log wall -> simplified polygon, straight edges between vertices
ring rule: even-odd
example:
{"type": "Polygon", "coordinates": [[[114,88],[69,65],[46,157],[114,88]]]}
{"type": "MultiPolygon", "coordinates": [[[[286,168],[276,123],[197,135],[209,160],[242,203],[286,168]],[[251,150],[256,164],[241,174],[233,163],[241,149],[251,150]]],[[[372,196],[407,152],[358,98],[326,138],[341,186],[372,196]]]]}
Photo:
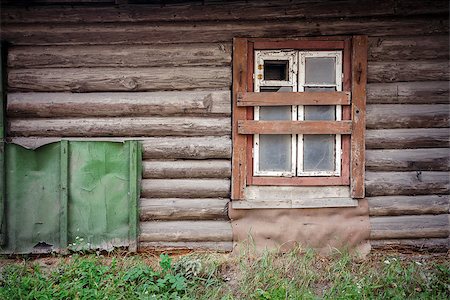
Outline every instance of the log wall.
{"type": "Polygon", "coordinates": [[[213,3],[154,6],[149,5],[101,6],[62,6],[2,7],[2,38],[10,43],[8,58],[8,136],[11,140],[31,143],[37,139],[69,137],[114,138],[126,137],[143,139],[144,155],[141,209],[141,246],[150,247],[231,249],[231,231],[226,209],[229,199],[231,158],[231,49],[233,37],[264,37],[287,38],[306,36],[363,34],[369,35],[369,56],[367,93],[366,170],[366,188],[372,231],[372,247],[402,247],[420,249],[442,250],[449,248],[449,74],[448,1],[434,1],[432,5],[415,0],[357,1],[345,0],[335,4],[323,1],[279,1],[273,4],[262,1],[237,1],[227,4],[213,3]]]}

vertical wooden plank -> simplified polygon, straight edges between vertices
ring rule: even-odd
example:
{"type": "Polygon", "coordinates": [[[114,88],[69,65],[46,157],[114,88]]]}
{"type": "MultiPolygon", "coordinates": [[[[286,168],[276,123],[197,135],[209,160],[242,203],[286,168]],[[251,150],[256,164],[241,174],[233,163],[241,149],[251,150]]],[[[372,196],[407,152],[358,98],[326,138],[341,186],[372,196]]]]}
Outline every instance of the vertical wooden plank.
{"type": "Polygon", "coordinates": [[[66,139],[61,141],[60,156],[61,154],[60,161],[60,231],[60,251],[64,253],[67,249],[68,243],[68,182],[69,178],[68,174],[69,170],[69,150],[69,143],[66,139]]]}
{"type": "Polygon", "coordinates": [[[138,208],[139,188],[141,164],[141,144],[137,141],[128,141],[129,147],[129,164],[130,168],[129,183],[129,252],[137,252],[137,240],[138,232],[137,234],[138,222],[138,208]]]}
{"type": "Polygon", "coordinates": [[[5,45],[0,42],[0,245],[4,245],[6,241],[6,228],[5,213],[6,181],[5,158],[5,111],[6,103],[5,80],[5,68],[6,64],[5,55],[5,45]]]}
{"type": "Polygon", "coordinates": [[[232,200],[236,200],[243,199],[245,184],[246,186],[246,171],[247,165],[246,158],[247,154],[246,151],[247,143],[245,135],[238,135],[238,120],[246,120],[246,107],[237,107],[237,98],[238,94],[247,91],[247,63],[248,43],[246,38],[235,38],[233,41],[233,82],[232,95],[233,99],[232,114],[232,138],[233,144],[232,167],[232,171],[231,196],[232,200]]]}
{"type": "Polygon", "coordinates": [[[352,119],[353,131],[351,141],[351,194],[353,198],[364,198],[365,193],[364,186],[365,164],[365,128],[366,106],[366,94],[367,72],[367,61],[368,41],[367,36],[354,36],[352,43],[352,119]]]}
{"type": "MultiPolygon", "coordinates": [[[[351,54],[352,50],[351,45],[351,38],[346,38],[344,42],[343,61],[343,91],[351,92],[351,54]]],[[[341,165],[342,170],[341,177],[343,183],[349,185],[350,183],[350,157],[351,139],[350,135],[342,135],[342,166],[341,165]]],[[[342,120],[351,120],[351,106],[345,105],[342,110],[342,120]]]]}
{"type": "MultiPolygon", "coordinates": [[[[253,92],[254,90],[253,76],[254,70],[254,42],[248,42],[247,53],[247,92],[253,92]]],[[[246,168],[247,166],[246,174],[247,172],[246,185],[252,185],[253,183],[253,135],[246,135],[247,143],[247,150],[246,148],[247,155],[246,168]]],[[[247,120],[254,120],[254,107],[246,107],[246,116],[247,120]]]]}

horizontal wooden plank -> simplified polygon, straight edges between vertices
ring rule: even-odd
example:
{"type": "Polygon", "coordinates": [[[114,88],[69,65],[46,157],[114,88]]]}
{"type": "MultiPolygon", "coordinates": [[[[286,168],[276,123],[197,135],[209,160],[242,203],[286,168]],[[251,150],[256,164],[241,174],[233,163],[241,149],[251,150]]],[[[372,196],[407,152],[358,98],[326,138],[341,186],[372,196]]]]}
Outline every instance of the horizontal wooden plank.
{"type": "Polygon", "coordinates": [[[182,67],[195,66],[226,66],[230,65],[231,59],[231,43],[205,43],[203,44],[190,44],[176,45],[178,44],[145,46],[143,45],[128,45],[127,47],[112,45],[70,46],[56,46],[10,47],[8,50],[8,69],[14,69],[47,68],[77,68],[120,67],[173,67],[178,66],[182,67]]]}
{"type": "Polygon", "coordinates": [[[435,252],[446,253],[450,248],[450,238],[425,238],[421,239],[396,239],[378,240],[374,240],[370,241],[372,249],[379,250],[386,250],[409,251],[416,251],[435,252]]]}
{"type": "Polygon", "coordinates": [[[369,37],[368,58],[369,61],[382,61],[427,60],[444,60],[449,58],[449,35],[444,35],[438,36],[434,35],[432,36],[412,36],[400,37],[396,36],[390,37],[369,37]]]}
{"type": "Polygon", "coordinates": [[[405,149],[383,150],[370,150],[366,151],[366,170],[375,171],[450,171],[450,148],[429,148],[427,149],[405,149]]]}
{"type": "Polygon", "coordinates": [[[448,80],[449,76],[449,64],[448,60],[434,61],[436,60],[416,60],[412,61],[393,61],[369,62],[368,67],[368,83],[391,82],[414,81],[441,81],[448,80]]]}
{"type": "Polygon", "coordinates": [[[149,161],[143,161],[142,168],[143,166],[143,178],[221,178],[230,178],[231,174],[231,162],[228,160],[178,160],[174,161],[172,160],[168,161],[154,160],[149,161]]]}
{"type": "Polygon", "coordinates": [[[408,215],[444,214],[449,212],[450,207],[449,202],[449,195],[425,195],[423,196],[391,196],[371,197],[367,198],[369,205],[369,216],[385,216],[408,215]]]}
{"type": "Polygon", "coordinates": [[[152,117],[140,118],[84,118],[50,119],[8,119],[8,136],[16,136],[71,137],[90,137],[113,136],[123,137],[136,136],[192,136],[215,135],[220,136],[230,134],[231,130],[231,126],[229,118],[190,118],[174,117],[170,118],[152,117]]]}
{"type": "Polygon", "coordinates": [[[51,117],[55,118],[68,117],[110,117],[133,116],[188,116],[192,115],[211,116],[229,116],[231,112],[230,91],[168,91],[166,92],[136,92],[130,93],[124,92],[104,93],[8,93],[7,110],[8,117],[51,117]]]}
{"type": "Polygon", "coordinates": [[[176,198],[160,199],[156,199],[140,199],[140,221],[161,220],[203,220],[228,219],[227,206],[230,199],[180,199],[176,198]]]}
{"type": "Polygon", "coordinates": [[[374,240],[391,239],[403,239],[426,238],[446,238],[449,236],[450,230],[448,214],[442,214],[440,215],[405,216],[373,217],[370,218],[371,231],[370,235],[370,239],[374,240]]]}
{"type": "MultiPolygon", "coordinates": [[[[378,17],[370,18],[343,18],[335,19],[331,18],[319,19],[314,22],[299,22],[297,18],[280,22],[268,22],[263,20],[253,21],[232,21],[219,23],[215,20],[201,23],[190,22],[181,22],[149,23],[143,22],[133,23],[54,23],[46,24],[41,22],[25,24],[10,23],[2,27],[2,38],[14,45],[63,45],[86,44],[147,44],[207,42],[205,43],[231,42],[234,37],[239,36],[288,38],[306,36],[365,34],[369,36],[388,36],[405,35],[406,30],[409,35],[447,34],[448,30],[448,15],[444,13],[430,18],[421,17],[395,18],[378,17]]],[[[278,17],[284,14],[276,12],[278,17]]]]}
{"type": "Polygon", "coordinates": [[[238,123],[238,133],[241,134],[351,134],[352,129],[352,125],[351,121],[266,121],[244,120],[240,120],[238,123]]]}
{"type": "Polygon", "coordinates": [[[143,158],[146,159],[227,159],[231,158],[231,139],[229,136],[219,137],[207,136],[205,137],[171,137],[151,138],[143,141],[143,158]]]}
{"type": "Polygon", "coordinates": [[[152,221],[140,223],[140,231],[139,242],[202,242],[206,241],[211,242],[223,242],[232,241],[232,235],[231,224],[227,221],[152,221]]]}
{"type": "Polygon", "coordinates": [[[227,242],[139,242],[139,249],[144,251],[148,249],[149,250],[164,251],[175,251],[189,249],[187,250],[204,251],[231,252],[233,249],[233,244],[232,240],[227,242]]]}
{"type": "Polygon", "coordinates": [[[383,83],[372,83],[367,85],[367,104],[428,104],[449,103],[449,86],[448,81],[424,81],[422,82],[405,82],[383,83]]]}
{"type": "Polygon", "coordinates": [[[344,50],[344,41],[336,39],[337,40],[323,40],[319,42],[314,40],[296,40],[274,41],[258,41],[254,42],[253,48],[256,50],[279,49],[292,49],[313,50],[317,50],[325,48],[329,50],[344,50]]]}
{"type": "Polygon", "coordinates": [[[238,95],[237,102],[237,106],[271,106],[294,105],[350,105],[350,92],[304,92],[300,93],[296,92],[285,92],[281,93],[273,92],[266,92],[262,93],[258,92],[249,92],[238,95]]]}
{"type": "Polygon", "coordinates": [[[450,147],[450,133],[448,128],[418,128],[416,129],[393,129],[371,130],[366,130],[366,149],[395,149],[418,148],[427,148],[450,147]]]}
{"type": "Polygon", "coordinates": [[[373,196],[406,195],[419,195],[442,194],[447,194],[450,192],[449,183],[450,179],[447,172],[427,171],[418,171],[414,172],[366,172],[365,180],[366,192],[366,196],[370,197],[373,196]]]}
{"type": "Polygon", "coordinates": [[[229,198],[230,194],[230,180],[226,179],[142,179],[141,193],[141,197],[148,198],[229,198]]]}
{"type": "Polygon", "coordinates": [[[140,91],[176,90],[211,89],[222,89],[229,88],[231,81],[231,69],[228,67],[156,67],[152,68],[59,68],[37,69],[13,69],[8,71],[8,91],[13,92],[21,91],[28,92],[95,92],[140,91]]]}

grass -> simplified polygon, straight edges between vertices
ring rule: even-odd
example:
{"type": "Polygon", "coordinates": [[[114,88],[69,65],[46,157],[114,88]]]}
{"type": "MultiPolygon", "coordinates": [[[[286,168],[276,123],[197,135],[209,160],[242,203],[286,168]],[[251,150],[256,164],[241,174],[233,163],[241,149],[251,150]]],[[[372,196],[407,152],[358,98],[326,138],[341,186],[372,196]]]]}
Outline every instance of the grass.
{"type": "Polygon", "coordinates": [[[372,253],[366,260],[357,260],[347,254],[339,253],[325,257],[319,255],[310,250],[295,249],[287,253],[282,254],[272,251],[266,251],[259,254],[253,251],[241,251],[239,255],[210,253],[193,253],[171,257],[165,254],[158,256],[151,254],[130,255],[118,252],[107,255],[97,255],[93,254],[81,255],[75,254],[69,257],[50,257],[35,259],[4,259],[0,261],[0,299],[450,299],[450,263],[446,255],[404,255],[397,253],[372,253]]]}

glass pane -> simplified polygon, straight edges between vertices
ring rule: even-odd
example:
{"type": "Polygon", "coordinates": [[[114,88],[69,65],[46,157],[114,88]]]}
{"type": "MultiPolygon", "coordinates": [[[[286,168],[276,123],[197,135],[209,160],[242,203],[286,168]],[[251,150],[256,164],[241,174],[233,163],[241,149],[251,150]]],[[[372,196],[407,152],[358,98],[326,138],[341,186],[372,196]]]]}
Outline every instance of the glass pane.
{"type": "Polygon", "coordinates": [[[334,87],[306,87],[305,85],[304,90],[306,92],[332,92],[336,91],[336,88],[334,87]]]}
{"type": "Polygon", "coordinates": [[[304,120],[335,120],[335,106],[317,106],[314,105],[310,106],[304,106],[304,120]]]}
{"type": "Polygon", "coordinates": [[[273,60],[268,60],[264,61],[264,80],[271,80],[288,81],[289,79],[288,73],[289,65],[289,61],[273,60]]]}
{"type": "Polygon", "coordinates": [[[304,147],[304,156],[303,167],[304,171],[335,171],[335,159],[334,161],[335,153],[335,135],[303,135],[304,147]]]}
{"type": "Polygon", "coordinates": [[[292,166],[291,157],[292,149],[291,145],[292,139],[291,135],[264,135],[260,134],[259,137],[259,167],[260,171],[280,171],[291,172],[291,164],[292,166]]]}
{"type": "Polygon", "coordinates": [[[288,86],[279,87],[269,86],[261,86],[260,88],[260,92],[291,92],[293,91],[292,87],[288,86]]]}
{"type": "Polygon", "coordinates": [[[305,80],[306,84],[336,84],[336,71],[335,69],[336,65],[335,58],[331,57],[307,57],[305,63],[305,80]]]}

